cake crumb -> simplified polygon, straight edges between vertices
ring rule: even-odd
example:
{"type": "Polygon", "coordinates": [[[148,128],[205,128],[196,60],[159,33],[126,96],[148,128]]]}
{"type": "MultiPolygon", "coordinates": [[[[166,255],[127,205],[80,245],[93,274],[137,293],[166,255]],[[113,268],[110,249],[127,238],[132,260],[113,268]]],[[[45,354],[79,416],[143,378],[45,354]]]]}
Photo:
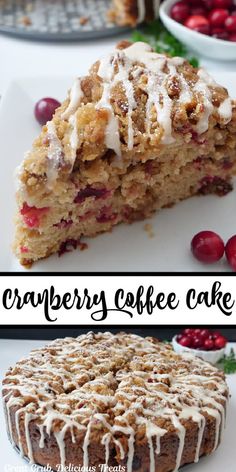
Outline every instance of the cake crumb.
{"type": "Polygon", "coordinates": [[[20,23],[21,23],[25,26],[30,26],[32,23],[31,18],[30,20],[29,16],[23,16],[22,18],[21,16],[20,23]]]}
{"type": "Polygon", "coordinates": [[[153,238],[155,235],[152,224],[148,223],[144,225],[144,229],[148,235],[149,238],[153,238]]]}
{"type": "Polygon", "coordinates": [[[80,25],[84,25],[88,23],[89,19],[89,17],[81,16],[83,17],[80,17],[79,21],[80,25]]]}

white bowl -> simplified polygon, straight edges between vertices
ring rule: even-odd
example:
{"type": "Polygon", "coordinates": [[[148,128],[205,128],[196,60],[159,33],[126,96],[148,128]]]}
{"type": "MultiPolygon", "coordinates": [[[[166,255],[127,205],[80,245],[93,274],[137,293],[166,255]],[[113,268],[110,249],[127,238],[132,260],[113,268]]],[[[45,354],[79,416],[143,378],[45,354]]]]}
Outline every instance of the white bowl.
{"type": "Polygon", "coordinates": [[[188,28],[177,22],[170,17],[170,11],[171,7],[175,4],[177,0],[165,0],[160,7],[160,17],[162,21],[165,26],[174,36],[188,47],[200,54],[207,57],[220,60],[232,60],[236,59],[236,42],[232,42],[224,40],[214,38],[197,32],[188,28]]]}
{"type": "Polygon", "coordinates": [[[174,349],[175,352],[179,354],[186,353],[190,353],[197,357],[199,357],[204,360],[212,364],[216,364],[224,355],[225,352],[225,348],[213,351],[209,351],[199,350],[191,348],[185,347],[178,343],[176,339],[177,335],[173,337],[172,341],[172,345],[174,349]]]}

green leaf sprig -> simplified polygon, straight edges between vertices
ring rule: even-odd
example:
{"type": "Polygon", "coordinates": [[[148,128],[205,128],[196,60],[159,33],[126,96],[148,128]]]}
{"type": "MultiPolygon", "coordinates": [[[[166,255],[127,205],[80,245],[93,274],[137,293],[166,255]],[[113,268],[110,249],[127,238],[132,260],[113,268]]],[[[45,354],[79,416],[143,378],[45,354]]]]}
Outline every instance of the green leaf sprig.
{"type": "Polygon", "coordinates": [[[231,348],[230,352],[228,355],[224,355],[224,357],[218,362],[217,366],[221,369],[227,374],[231,374],[236,373],[236,356],[235,352],[233,348],[231,348]]]}
{"type": "Polygon", "coordinates": [[[191,57],[186,46],[175,38],[163,25],[160,20],[156,20],[145,26],[142,30],[135,30],[132,34],[132,41],[135,42],[140,41],[144,42],[149,43],[155,52],[167,54],[171,56],[175,56],[186,57],[193,67],[198,67],[199,63],[198,59],[195,57],[191,57]]]}

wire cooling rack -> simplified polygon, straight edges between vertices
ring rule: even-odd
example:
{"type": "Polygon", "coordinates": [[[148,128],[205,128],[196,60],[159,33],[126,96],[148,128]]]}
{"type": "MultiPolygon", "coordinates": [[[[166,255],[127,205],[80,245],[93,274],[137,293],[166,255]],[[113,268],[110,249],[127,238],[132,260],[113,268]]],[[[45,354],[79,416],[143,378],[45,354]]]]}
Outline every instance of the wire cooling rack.
{"type": "Polygon", "coordinates": [[[23,38],[50,41],[80,40],[91,39],[115,35],[128,30],[129,28],[115,26],[108,18],[107,13],[111,4],[111,0],[0,0],[0,32],[23,38]]]}

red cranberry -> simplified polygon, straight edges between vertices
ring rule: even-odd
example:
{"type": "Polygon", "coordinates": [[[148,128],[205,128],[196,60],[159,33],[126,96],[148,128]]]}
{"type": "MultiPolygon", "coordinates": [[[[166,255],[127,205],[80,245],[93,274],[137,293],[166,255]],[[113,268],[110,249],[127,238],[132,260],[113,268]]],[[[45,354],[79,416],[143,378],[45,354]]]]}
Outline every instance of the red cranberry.
{"type": "Polygon", "coordinates": [[[213,28],[211,31],[211,35],[216,38],[219,39],[224,40],[228,40],[229,36],[227,32],[227,30],[226,32],[223,28],[219,28],[220,27],[216,28],[213,28]]]}
{"type": "Polygon", "coordinates": [[[227,8],[231,7],[232,3],[232,0],[213,0],[213,7],[216,8],[227,8]]]}
{"type": "Polygon", "coordinates": [[[204,349],[208,350],[212,350],[214,347],[214,341],[208,338],[206,340],[205,338],[204,345],[204,349]]]}
{"type": "Polygon", "coordinates": [[[210,27],[208,19],[206,18],[202,15],[192,15],[185,21],[184,25],[189,28],[203,34],[209,34],[210,32],[210,27]]]}
{"type": "Polygon", "coordinates": [[[106,198],[110,195],[110,191],[105,188],[102,188],[100,189],[89,186],[86,187],[78,192],[74,200],[74,203],[82,203],[86,200],[84,199],[91,197],[95,197],[95,199],[104,198],[106,198]]]}
{"type": "Polygon", "coordinates": [[[206,9],[209,10],[213,8],[213,0],[202,0],[201,2],[206,9]]]}
{"type": "Polygon", "coordinates": [[[220,349],[224,348],[226,346],[227,342],[226,338],[222,336],[217,337],[214,341],[214,344],[215,348],[220,349]]]}
{"type": "Polygon", "coordinates": [[[51,120],[54,114],[56,109],[60,106],[60,102],[55,99],[46,97],[48,98],[43,98],[38,101],[35,106],[34,110],[34,114],[36,119],[39,123],[40,125],[44,125],[49,121],[51,120]]]}
{"type": "Polygon", "coordinates": [[[188,4],[184,1],[177,1],[179,2],[175,3],[171,9],[170,13],[171,17],[172,18],[176,21],[182,23],[187,19],[190,13],[190,10],[188,4]]]}
{"type": "Polygon", "coordinates": [[[210,333],[211,332],[207,329],[202,329],[200,334],[203,339],[209,338],[208,337],[210,333]]]}
{"type": "Polygon", "coordinates": [[[236,42],[236,33],[231,34],[228,38],[230,40],[228,41],[236,42]]]}
{"type": "Polygon", "coordinates": [[[228,32],[231,33],[236,33],[236,16],[231,16],[233,15],[229,16],[228,15],[228,19],[227,17],[225,21],[225,26],[228,32]]]}
{"type": "Polygon", "coordinates": [[[192,344],[193,348],[197,349],[202,347],[204,342],[203,338],[201,336],[197,336],[193,338],[192,344]]]}
{"type": "Polygon", "coordinates": [[[226,9],[213,9],[209,14],[208,18],[212,27],[216,27],[223,26],[225,22],[226,18],[228,18],[229,14],[228,10],[226,9]]]}
{"type": "Polygon", "coordinates": [[[38,208],[34,206],[29,206],[25,201],[23,205],[23,206],[20,211],[20,212],[23,217],[24,222],[27,226],[31,228],[35,228],[39,227],[41,217],[47,213],[49,211],[49,207],[46,207],[38,208]]]}
{"type": "Polygon", "coordinates": [[[182,336],[182,338],[178,341],[180,345],[181,345],[185,347],[191,347],[192,341],[191,343],[191,338],[187,336],[182,336]]]}
{"type": "Polygon", "coordinates": [[[217,338],[222,336],[220,332],[218,331],[213,331],[212,335],[211,333],[211,338],[215,340],[217,338]]]}
{"type": "Polygon", "coordinates": [[[233,271],[236,271],[236,235],[235,235],[229,239],[225,247],[225,252],[227,260],[233,271]]]}
{"type": "Polygon", "coordinates": [[[202,262],[208,263],[212,263],[217,261],[221,259],[224,253],[224,243],[220,236],[215,233],[211,231],[201,231],[192,238],[191,246],[192,252],[197,259],[202,262]]]}
{"type": "Polygon", "coordinates": [[[186,336],[190,336],[194,335],[194,329],[192,328],[187,328],[183,330],[183,332],[186,336]]]}
{"type": "Polygon", "coordinates": [[[192,7],[191,10],[191,15],[203,15],[203,17],[206,13],[205,9],[203,8],[205,7],[192,7]]]}

